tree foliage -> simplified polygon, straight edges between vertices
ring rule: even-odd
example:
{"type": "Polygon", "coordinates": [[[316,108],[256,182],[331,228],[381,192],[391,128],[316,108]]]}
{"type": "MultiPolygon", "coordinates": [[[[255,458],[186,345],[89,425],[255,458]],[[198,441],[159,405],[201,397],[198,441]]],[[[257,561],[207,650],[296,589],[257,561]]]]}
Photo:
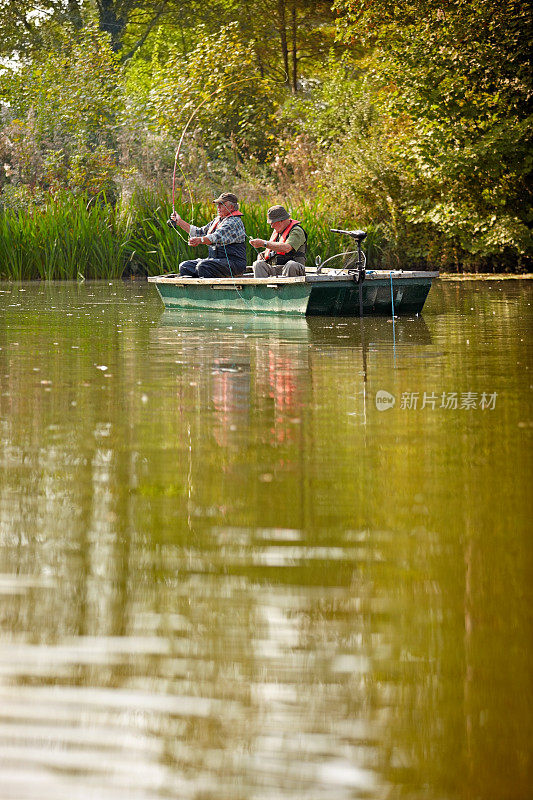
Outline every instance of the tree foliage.
{"type": "Polygon", "coordinates": [[[531,142],[533,119],[531,115],[532,77],[527,43],[532,21],[531,7],[513,0],[500,3],[495,0],[399,2],[393,6],[381,0],[363,3],[352,0],[338,0],[337,7],[345,13],[338,27],[345,42],[360,34],[373,49],[372,67],[367,71],[367,83],[381,116],[396,124],[395,136],[387,143],[399,174],[409,187],[401,209],[407,223],[430,226],[469,252],[485,256],[513,251],[522,255],[531,254],[531,173],[532,169],[531,142]]]}
{"type": "Polygon", "coordinates": [[[93,26],[89,26],[72,37],[66,34],[55,38],[53,44],[40,61],[29,61],[5,78],[4,98],[9,104],[10,123],[3,128],[3,141],[14,168],[13,182],[35,188],[52,189],[65,186],[95,194],[106,188],[111,188],[117,168],[117,117],[121,104],[121,93],[117,82],[118,66],[107,37],[93,26]]]}
{"type": "Polygon", "coordinates": [[[196,46],[184,61],[180,52],[172,48],[166,50],[164,61],[159,60],[157,50],[154,55],[149,99],[153,123],[178,139],[190,117],[194,114],[192,130],[213,156],[220,157],[229,148],[237,148],[243,158],[252,154],[263,159],[272,145],[276,128],[275,113],[276,109],[274,85],[257,72],[253,47],[243,43],[237,24],[233,23],[213,35],[204,30],[196,46]]]}

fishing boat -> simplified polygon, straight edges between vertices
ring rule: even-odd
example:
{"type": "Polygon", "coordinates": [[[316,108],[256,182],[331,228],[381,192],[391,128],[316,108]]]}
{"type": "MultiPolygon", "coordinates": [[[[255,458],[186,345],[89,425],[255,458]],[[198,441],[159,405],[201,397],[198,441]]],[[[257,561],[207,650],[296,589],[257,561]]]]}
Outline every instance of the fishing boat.
{"type": "Polygon", "coordinates": [[[336,233],[348,235],[355,241],[357,248],[336,254],[323,262],[317,257],[314,268],[306,268],[306,274],[298,277],[281,277],[255,278],[251,271],[234,278],[192,278],[171,274],[148,277],[149,282],[154,283],[166,308],[295,315],[322,316],[413,315],[421,312],[433,280],[439,275],[438,271],[367,270],[365,257],[360,245],[366,236],[365,231],[350,231],[331,229],[336,233]]]}

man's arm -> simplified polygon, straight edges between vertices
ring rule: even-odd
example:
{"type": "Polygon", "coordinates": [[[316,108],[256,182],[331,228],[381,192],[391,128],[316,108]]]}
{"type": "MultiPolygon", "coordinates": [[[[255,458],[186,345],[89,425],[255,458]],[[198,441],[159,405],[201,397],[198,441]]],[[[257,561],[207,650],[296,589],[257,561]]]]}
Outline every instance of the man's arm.
{"type": "Polygon", "coordinates": [[[176,211],[173,211],[170,218],[173,222],[189,234],[189,245],[196,246],[203,243],[208,245],[211,244],[210,238],[205,235],[211,223],[201,227],[190,224],[183,220],[176,211]]]}
{"type": "Polygon", "coordinates": [[[289,252],[294,249],[289,242],[274,242],[262,239],[253,239],[249,241],[251,245],[256,248],[261,247],[265,247],[276,252],[280,254],[285,254],[289,252]]]}
{"type": "Polygon", "coordinates": [[[297,231],[293,228],[285,242],[270,241],[262,239],[254,239],[250,240],[250,244],[254,247],[265,247],[279,254],[287,254],[298,249],[306,239],[302,231],[302,236],[299,236],[297,231]]]}
{"type": "Polygon", "coordinates": [[[294,226],[290,232],[286,240],[285,244],[289,245],[290,249],[288,252],[292,252],[296,253],[306,242],[306,238],[305,234],[303,230],[300,226],[294,226]]]}
{"type": "Polygon", "coordinates": [[[213,244],[210,235],[207,235],[207,231],[212,223],[209,223],[203,227],[199,227],[192,224],[189,227],[189,245],[196,246],[202,244],[209,245],[213,244]]]}

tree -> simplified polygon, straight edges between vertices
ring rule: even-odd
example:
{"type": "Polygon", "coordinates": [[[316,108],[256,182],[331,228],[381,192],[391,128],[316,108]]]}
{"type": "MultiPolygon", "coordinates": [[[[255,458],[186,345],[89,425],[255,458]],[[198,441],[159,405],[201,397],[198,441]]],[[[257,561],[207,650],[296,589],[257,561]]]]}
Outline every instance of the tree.
{"type": "Polygon", "coordinates": [[[0,38],[0,52],[7,56],[29,56],[44,45],[44,31],[51,26],[79,30],[96,17],[100,29],[109,35],[113,52],[120,53],[124,59],[129,58],[144,44],[151,32],[171,16],[186,17],[197,3],[178,0],[94,0],[94,5],[90,6],[80,0],[17,0],[0,0],[0,6],[3,22],[0,38]],[[125,38],[129,46],[124,47],[125,38]]]}
{"type": "Polygon", "coordinates": [[[72,37],[65,33],[39,62],[22,64],[17,71],[5,77],[4,89],[12,120],[3,130],[5,139],[11,143],[10,159],[16,182],[34,187],[49,188],[67,186],[96,194],[103,188],[110,188],[117,171],[117,115],[122,102],[120,90],[117,85],[118,61],[110,48],[108,38],[94,26],[88,26],[72,37]]]}
{"type": "Polygon", "coordinates": [[[531,135],[533,127],[531,112],[532,79],[527,33],[532,27],[532,8],[516,0],[476,0],[468,3],[457,0],[423,0],[417,3],[401,0],[393,6],[383,0],[361,3],[350,0],[337,0],[340,36],[348,43],[363,39],[375,55],[366,80],[378,108],[396,127],[394,138],[386,142],[404,182],[411,186],[401,212],[411,224],[430,225],[471,253],[488,256],[510,252],[519,257],[532,253],[531,135]]]}
{"type": "Polygon", "coordinates": [[[199,29],[198,43],[185,60],[178,48],[165,48],[165,58],[161,60],[154,54],[149,94],[149,107],[154,127],[165,130],[175,138],[179,138],[191,114],[195,114],[189,134],[214,157],[219,158],[227,151],[236,150],[242,159],[252,154],[263,157],[272,146],[276,126],[275,113],[276,109],[275,88],[271,81],[261,77],[257,70],[254,47],[243,42],[237,22],[220,29],[216,34],[208,34],[207,30],[199,29]]]}
{"type": "Polygon", "coordinates": [[[285,83],[294,93],[298,91],[302,68],[304,64],[316,66],[334,44],[334,17],[329,0],[317,0],[311,3],[301,0],[276,0],[272,3],[265,0],[236,0],[233,4],[233,15],[240,19],[244,30],[255,45],[262,74],[276,77],[285,83]]]}

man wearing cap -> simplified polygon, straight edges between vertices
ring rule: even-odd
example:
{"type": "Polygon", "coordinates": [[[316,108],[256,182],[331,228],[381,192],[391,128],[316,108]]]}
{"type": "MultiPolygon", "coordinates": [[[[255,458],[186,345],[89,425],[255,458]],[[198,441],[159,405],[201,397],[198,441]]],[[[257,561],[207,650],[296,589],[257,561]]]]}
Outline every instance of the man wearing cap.
{"type": "Polygon", "coordinates": [[[246,235],[242,219],[242,213],[238,209],[238,199],[233,193],[225,192],[213,201],[217,207],[217,217],[205,226],[200,227],[187,223],[174,210],[169,221],[186,231],[189,235],[188,244],[192,246],[203,244],[208,245],[208,257],[184,261],[179,264],[179,276],[210,278],[230,277],[242,274],[246,268],[246,235]]]}
{"type": "Polygon", "coordinates": [[[292,219],[286,209],[280,205],[275,205],[268,209],[267,220],[273,229],[273,233],[268,241],[256,238],[249,241],[252,246],[258,248],[263,246],[267,248],[258,257],[253,266],[255,277],[259,278],[275,276],[292,277],[305,275],[305,269],[307,234],[297,220],[292,219]]]}

